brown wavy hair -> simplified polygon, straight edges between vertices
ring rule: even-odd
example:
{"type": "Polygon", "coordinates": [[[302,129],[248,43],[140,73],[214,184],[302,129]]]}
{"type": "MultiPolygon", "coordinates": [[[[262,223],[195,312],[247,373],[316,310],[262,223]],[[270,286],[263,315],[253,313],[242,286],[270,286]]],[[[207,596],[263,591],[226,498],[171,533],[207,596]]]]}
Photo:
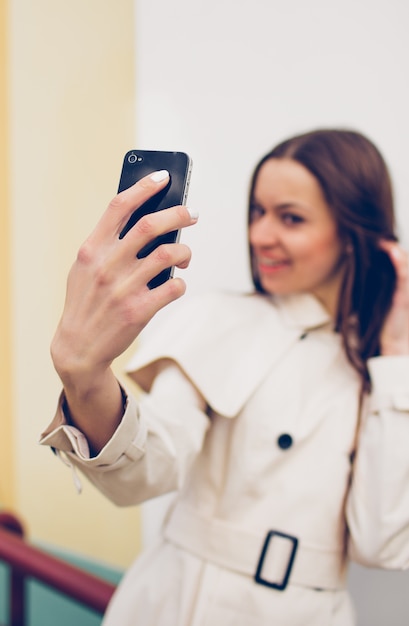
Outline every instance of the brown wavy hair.
{"type": "MultiPolygon", "coordinates": [[[[303,165],[318,181],[337,224],[339,236],[352,252],[346,256],[346,270],[341,288],[336,319],[336,326],[341,335],[348,359],[361,376],[365,390],[370,388],[370,379],[366,363],[369,358],[378,355],[380,350],[380,333],[386,315],[390,307],[396,280],[394,269],[388,255],[378,248],[380,239],[396,240],[394,206],[391,179],[383,157],[373,143],[360,133],[351,130],[321,129],[296,136],[280,143],[260,160],[253,173],[250,186],[250,206],[253,199],[254,189],[258,174],[263,164],[270,159],[291,159],[303,165]]],[[[254,286],[258,292],[264,292],[254,266],[250,247],[251,266],[254,286]]]]}

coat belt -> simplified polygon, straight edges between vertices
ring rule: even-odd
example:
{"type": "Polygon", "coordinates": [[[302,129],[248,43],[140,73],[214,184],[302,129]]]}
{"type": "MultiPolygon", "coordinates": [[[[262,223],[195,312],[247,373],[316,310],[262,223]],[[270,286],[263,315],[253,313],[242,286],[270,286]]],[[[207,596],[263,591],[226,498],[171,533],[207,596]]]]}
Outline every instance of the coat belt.
{"type": "Polygon", "coordinates": [[[188,506],[178,503],[165,523],[164,538],[204,560],[239,573],[254,577],[256,582],[278,589],[284,589],[287,583],[312,588],[332,590],[345,588],[346,574],[345,560],[342,552],[309,546],[293,536],[287,534],[280,529],[269,529],[265,535],[254,533],[218,519],[204,517],[188,506]]]}

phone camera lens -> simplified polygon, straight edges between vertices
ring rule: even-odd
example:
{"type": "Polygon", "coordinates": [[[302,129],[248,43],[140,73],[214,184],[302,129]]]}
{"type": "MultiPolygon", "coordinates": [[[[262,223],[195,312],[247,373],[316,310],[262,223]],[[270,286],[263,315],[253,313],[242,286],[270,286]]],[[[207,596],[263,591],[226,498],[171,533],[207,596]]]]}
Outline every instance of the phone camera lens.
{"type": "Polygon", "coordinates": [[[141,162],[143,161],[143,157],[133,153],[131,153],[128,157],[128,162],[132,164],[136,163],[137,162],[141,162]]]}

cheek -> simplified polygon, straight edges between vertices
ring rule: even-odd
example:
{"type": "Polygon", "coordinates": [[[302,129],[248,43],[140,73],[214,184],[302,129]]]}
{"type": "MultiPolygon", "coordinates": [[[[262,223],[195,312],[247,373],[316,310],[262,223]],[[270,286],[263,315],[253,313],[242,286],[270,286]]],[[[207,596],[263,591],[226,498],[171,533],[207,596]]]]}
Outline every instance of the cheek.
{"type": "Polygon", "coordinates": [[[337,265],[341,257],[341,245],[338,237],[333,234],[329,234],[326,236],[322,236],[313,238],[309,238],[308,242],[304,247],[304,254],[305,260],[309,259],[312,264],[319,266],[329,268],[337,265]]]}

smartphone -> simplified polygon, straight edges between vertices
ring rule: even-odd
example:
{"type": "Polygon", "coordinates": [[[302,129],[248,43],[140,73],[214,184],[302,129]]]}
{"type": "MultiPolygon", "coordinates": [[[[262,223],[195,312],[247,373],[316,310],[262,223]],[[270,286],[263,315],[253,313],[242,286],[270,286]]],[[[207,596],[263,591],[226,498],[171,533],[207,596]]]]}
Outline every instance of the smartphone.
{"type": "MultiPolygon", "coordinates": [[[[123,238],[126,234],[142,216],[174,206],[186,204],[192,165],[192,159],[184,152],[158,151],[130,150],[124,157],[118,192],[120,192],[129,187],[145,176],[159,170],[168,170],[170,177],[169,181],[165,188],[160,191],[146,202],[134,212],[118,237],[123,238]]],[[[138,259],[145,257],[161,244],[166,243],[176,243],[179,239],[180,231],[176,230],[159,236],[141,249],[137,255],[138,259]]],[[[164,270],[148,282],[148,287],[152,289],[162,284],[173,276],[174,267],[170,267],[164,270]]]]}

